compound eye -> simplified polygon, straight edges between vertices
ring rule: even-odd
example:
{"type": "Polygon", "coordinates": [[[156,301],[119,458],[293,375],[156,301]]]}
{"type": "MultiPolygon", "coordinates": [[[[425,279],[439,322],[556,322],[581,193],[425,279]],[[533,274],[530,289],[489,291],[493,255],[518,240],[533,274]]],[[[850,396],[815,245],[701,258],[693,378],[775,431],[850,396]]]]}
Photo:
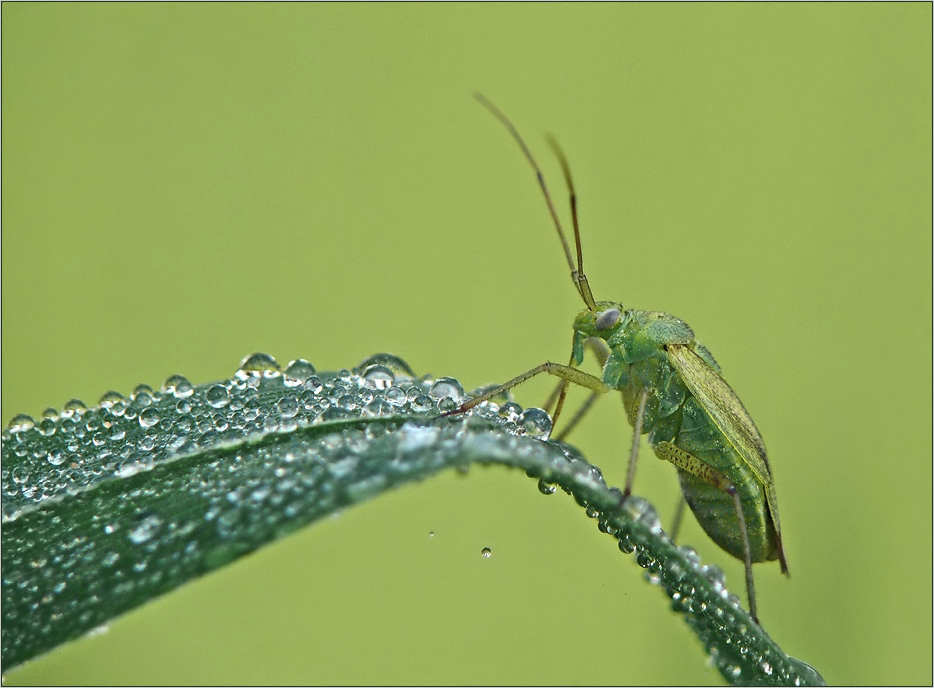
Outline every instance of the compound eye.
{"type": "Polygon", "coordinates": [[[621,313],[619,309],[615,308],[610,308],[598,314],[595,323],[595,328],[598,330],[606,330],[614,326],[619,322],[621,313]]]}

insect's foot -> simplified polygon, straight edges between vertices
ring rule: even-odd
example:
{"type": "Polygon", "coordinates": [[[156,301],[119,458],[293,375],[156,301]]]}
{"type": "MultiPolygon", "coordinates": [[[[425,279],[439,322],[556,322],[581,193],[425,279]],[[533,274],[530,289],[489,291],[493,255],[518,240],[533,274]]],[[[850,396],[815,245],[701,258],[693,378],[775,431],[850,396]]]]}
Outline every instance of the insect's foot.
{"type": "Polygon", "coordinates": [[[460,414],[465,413],[470,410],[471,406],[465,404],[453,410],[445,412],[436,417],[441,418],[457,415],[460,414]]]}

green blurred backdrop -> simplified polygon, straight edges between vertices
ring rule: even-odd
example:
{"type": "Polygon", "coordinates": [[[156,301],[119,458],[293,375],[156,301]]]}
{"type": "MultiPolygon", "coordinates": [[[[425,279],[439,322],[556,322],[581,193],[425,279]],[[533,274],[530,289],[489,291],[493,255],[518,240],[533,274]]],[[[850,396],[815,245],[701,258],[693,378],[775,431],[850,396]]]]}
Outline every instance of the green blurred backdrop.
{"type": "MultiPolygon", "coordinates": [[[[468,387],[506,379],[542,361],[568,358],[571,320],[580,307],[530,169],[505,131],[470,96],[480,88],[515,120],[543,164],[564,212],[561,174],[541,135],[554,132],[571,160],[579,191],[588,273],[597,297],[672,312],[690,323],[716,356],[765,435],[775,472],[792,578],[783,579],[776,564],[757,566],[760,616],[773,639],[836,683],[931,683],[931,4],[352,5],[3,4],[2,419],[120,390],[183,373],[197,384],[231,375],[243,355],[266,350],[281,361],[305,356],[321,369],[349,367],[378,350],[402,354],[418,372],[457,376],[468,387]]],[[[310,528],[112,623],[109,632],[75,642],[7,675],[9,684],[26,683],[590,683],[718,683],[690,632],[638,570],[563,494],[545,498],[520,474],[492,468],[445,476],[388,495],[310,528]]],[[[620,485],[630,434],[616,399],[605,399],[573,440],[620,485]]],[[[672,469],[644,453],[636,485],[669,522],[679,490],[672,469]]],[[[682,535],[742,593],[742,566],[715,547],[692,519],[682,535]]],[[[516,392],[524,405],[540,405],[551,384],[537,381],[516,392]]]]}

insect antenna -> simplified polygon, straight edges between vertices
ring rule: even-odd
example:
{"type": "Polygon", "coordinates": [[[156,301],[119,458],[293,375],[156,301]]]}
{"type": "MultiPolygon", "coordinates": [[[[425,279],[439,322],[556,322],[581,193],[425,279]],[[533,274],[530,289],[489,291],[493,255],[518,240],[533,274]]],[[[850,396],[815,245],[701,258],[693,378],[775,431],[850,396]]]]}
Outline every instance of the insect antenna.
{"type": "Polygon", "coordinates": [[[553,144],[561,162],[570,191],[572,215],[577,253],[577,264],[576,267],[566,237],[557,214],[541,170],[523,139],[509,119],[490,101],[478,91],[474,94],[478,101],[488,109],[509,131],[531,165],[535,173],[562,245],[575,287],[588,309],[595,312],[596,306],[587,280],[582,269],[582,256],[576,208],[576,198],[567,163],[557,144],[553,144]]]}
{"type": "Polygon", "coordinates": [[[577,258],[577,270],[572,269],[572,276],[583,299],[591,310],[596,310],[591,290],[583,269],[583,262],[577,208],[577,198],[570,171],[570,167],[564,154],[557,141],[553,136],[549,135],[547,139],[554,152],[559,159],[570,195],[570,203],[577,258]]]}

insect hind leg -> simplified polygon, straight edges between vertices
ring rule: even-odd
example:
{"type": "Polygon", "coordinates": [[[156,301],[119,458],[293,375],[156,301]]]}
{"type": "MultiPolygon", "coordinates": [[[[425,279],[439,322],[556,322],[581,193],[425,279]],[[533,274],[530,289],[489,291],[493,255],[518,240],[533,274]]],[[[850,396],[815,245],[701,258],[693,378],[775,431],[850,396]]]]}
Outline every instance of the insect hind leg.
{"type": "Polygon", "coordinates": [[[664,441],[659,443],[654,448],[658,457],[667,460],[680,469],[697,477],[712,486],[730,495],[733,501],[739,527],[743,548],[745,572],[749,610],[750,615],[755,623],[759,626],[754,588],[751,550],[748,530],[739,495],[737,489],[722,473],[692,454],[681,449],[670,442],[664,441]]]}

